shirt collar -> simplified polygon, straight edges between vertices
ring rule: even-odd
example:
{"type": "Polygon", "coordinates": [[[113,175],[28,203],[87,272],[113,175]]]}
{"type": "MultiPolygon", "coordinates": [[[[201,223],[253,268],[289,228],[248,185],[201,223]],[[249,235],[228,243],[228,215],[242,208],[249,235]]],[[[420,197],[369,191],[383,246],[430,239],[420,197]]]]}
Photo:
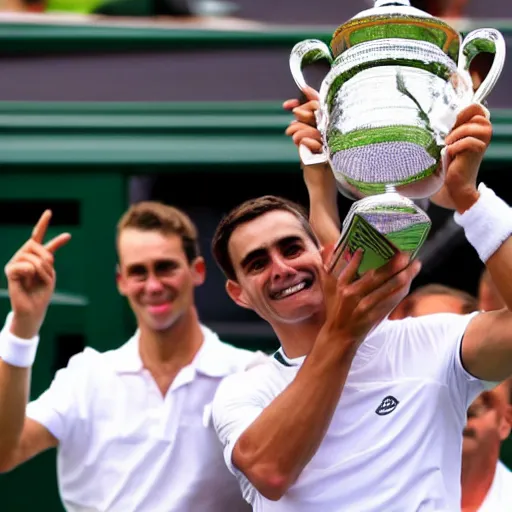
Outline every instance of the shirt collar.
{"type": "Polygon", "coordinates": [[[282,347],[280,347],[274,354],[274,358],[277,362],[286,367],[296,367],[301,365],[304,361],[306,356],[302,356],[295,358],[291,358],[287,357],[282,347]]]}
{"type": "MultiPolygon", "coordinates": [[[[200,348],[190,366],[196,371],[210,377],[223,377],[228,375],[239,369],[239,358],[232,357],[229,346],[225,344],[219,339],[217,334],[204,325],[200,325],[203,336],[203,343],[200,348]]],[[[121,373],[140,373],[143,369],[143,364],[139,352],[139,339],[140,333],[138,329],[131,338],[123,345],[119,348],[110,352],[112,363],[116,372],[121,373]]]]}

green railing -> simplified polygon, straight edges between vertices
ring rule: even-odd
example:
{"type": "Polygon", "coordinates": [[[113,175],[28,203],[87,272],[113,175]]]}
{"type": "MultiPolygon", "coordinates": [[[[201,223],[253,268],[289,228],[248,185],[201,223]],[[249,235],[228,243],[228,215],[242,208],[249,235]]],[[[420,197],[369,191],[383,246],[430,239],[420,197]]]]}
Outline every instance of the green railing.
{"type": "MultiPolygon", "coordinates": [[[[328,42],[337,25],[327,26],[280,26],[264,25],[260,27],[228,30],[222,29],[190,28],[190,24],[183,24],[183,27],[169,26],[157,22],[152,26],[127,26],[120,23],[83,24],[77,23],[25,23],[14,22],[0,24],[0,52],[12,54],[73,53],[84,51],[134,51],[190,49],[243,48],[265,48],[274,47],[289,48],[298,41],[308,38],[318,38],[328,42]]],[[[512,34],[512,20],[474,20],[465,22],[461,30],[466,32],[475,28],[492,26],[499,29],[508,39],[512,34]]]]}
{"type": "MultiPolygon", "coordinates": [[[[298,160],[296,151],[284,131],[291,118],[290,114],[282,110],[280,103],[257,102],[201,103],[0,103],[0,165],[34,170],[67,165],[118,165],[121,172],[133,173],[133,167],[151,168],[151,172],[171,172],[189,165],[218,166],[260,165],[263,172],[268,164],[285,165],[295,170],[298,160]]],[[[493,111],[494,137],[486,156],[488,162],[512,161],[512,110],[493,111]]]]}

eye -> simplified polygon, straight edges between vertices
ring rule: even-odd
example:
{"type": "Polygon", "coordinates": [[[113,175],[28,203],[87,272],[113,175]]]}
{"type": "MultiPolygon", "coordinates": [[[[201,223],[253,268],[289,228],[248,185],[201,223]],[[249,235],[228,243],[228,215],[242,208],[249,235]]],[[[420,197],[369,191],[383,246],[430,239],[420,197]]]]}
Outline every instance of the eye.
{"type": "Polygon", "coordinates": [[[128,271],[128,275],[131,279],[139,281],[144,281],[147,277],[147,270],[144,266],[140,265],[138,265],[131,267],[128,271]]]}
{"type": "Polygon", "coordinates": [[[166,276],[170,275],[178,268],[178,264],[176,262],[172,261],[161,261],[156,263],[155,268],[155,272],[157,276],[166,276]]]}
{"type": "Polygon", "coordinates": [[[251,273],[255,273],[260,271],[264,269],[266,264],[266,259],[262,258],[258,258],[250,262],[250,263],[247,267],[248,271],[251,273]]]}
{"type": "Polygon", "coordinates": [[[283,253],[284,256],[288,258],[292,258],[300,255],[303,251],[303,250],[302,246],[298,243],[292,243],[284,248],[283,253]]]}

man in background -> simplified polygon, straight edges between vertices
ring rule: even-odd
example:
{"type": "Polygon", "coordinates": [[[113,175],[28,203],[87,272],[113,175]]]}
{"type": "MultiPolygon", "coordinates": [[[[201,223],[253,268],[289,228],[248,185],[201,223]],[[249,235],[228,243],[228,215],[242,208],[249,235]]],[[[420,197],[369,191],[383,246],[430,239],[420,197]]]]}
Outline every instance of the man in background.
{"type": "Polygon", "coordinates": [[[104,353],[88,348],[72,357],[67,367],[58,371],[50,387],[37,399],[28,404],[31,369],[39,340],[38,334],[55,287],[56,277],[54,266],[55,251],[70,240],[70,235],[65,233],[44,244],[44,238],[52,212],[46,211],[34,229],[32,235],[5,267],[12,311],[0,336],[0,472],[7,472],[49,448],[57,447],[59,492],[68,512],[96,511],[123,512],[244,512],[250,509],[242,498],[236,481],[224,465],[222,452],[210,420],[210,406],[218,385],[225,376],[243,370],[255,360],[256,354],[222,343],[216,334],[200,323],[194,299],[195,290],[204,282],[206,275],[205,263],[200,253],[197,230],[188,216],[176,208],[153,202],[145,202],[132,206],[119,221],[117,237],[118,264],[117,283],[119,291],[127,299],[136,319],[138,329],[132,338],[119,348],[104,353]]]}
{"type": "Polygon", "coordinates": [[[479,310],[477,301],[473,296],[466,292],[440,284],[430,284],[418,288],[406,297],[392,313],[389,319],[400,319],[408,317],[416,317],[443,312],[446,313],[467,314],[479,310]]]}

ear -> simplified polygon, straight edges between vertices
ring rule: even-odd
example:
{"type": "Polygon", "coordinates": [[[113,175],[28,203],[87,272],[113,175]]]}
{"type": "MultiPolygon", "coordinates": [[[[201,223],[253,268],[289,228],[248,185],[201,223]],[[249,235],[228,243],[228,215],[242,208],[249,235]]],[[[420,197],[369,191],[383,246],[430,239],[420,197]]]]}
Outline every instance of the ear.
{"type": "Polygon", "coordinates": [[[252,309],[246,299],[245,294],[238,282],[229,279],[226,283],[226,290],[231,299],[238,305],[244,308],[248,309],[252,309]]]}
{"type": "Polygon", "coordinates": [[[508,405],[506,406],[505,417],[512,429],[512,405],[508,405]]]}
{"type": "Polygon", "coordinates": [[[500,439],[503,441],[509,437],[512,427],[512,405],[505,405],[504,413],[501,415],[499,427],[499,431],[500,439]]]}
{"type": "Polygon", "coordinates": [[[121,270],[119,265],[120,264],[116,265],[116,282],[119,293],[123,296],[126,296],[126,284],[122,275],[121,270]]]}
{"type": "Polygon", "coordinates": [[[191,263],[192,270],[193,282],[195,286],[199,286],[203,284],[205,280],[206,276],[206,265],[203,257],[198,257],[191,263]]]}

